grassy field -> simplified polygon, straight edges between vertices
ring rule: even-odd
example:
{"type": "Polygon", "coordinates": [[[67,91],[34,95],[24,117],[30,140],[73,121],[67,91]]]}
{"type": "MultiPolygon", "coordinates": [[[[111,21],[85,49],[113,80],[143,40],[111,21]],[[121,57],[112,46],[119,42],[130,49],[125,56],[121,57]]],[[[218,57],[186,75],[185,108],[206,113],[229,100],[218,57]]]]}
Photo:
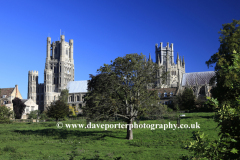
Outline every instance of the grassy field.
{"type": "MultiPolygon", "coordinates": [[[[103,129],[71,129],[64,127],[61,129],[56,128],[56,122],[34,123],[15,123],[6,125],[2,124],[0,126],[0,160],[15,159],[58,160],[81,159],[132,159],[143,159],[150,160],[155,159],[162,160],[169,159],[176,160],[183,154],[190,155],[189,151],[183,148],[187,142],[194,139],[193,132],[198,130],[203,131],[208,134],[210,139],[214,139],[217,138],[219,129],[216,129],[217,124],[213,119],[214,113],[185,113],[186,117],[181,118],[181,124],[195,124],[197,121],[200,125],[200,129],[165,129],[167,130],[159,129],[152,130],[148,129],[133,129],[133,140],[129,141],[125,139],[126,135],[126,129],[109,129],[106,131],[103,129]]],[[[175,124],[177,120],[173,120],[165,118],[164,120],[152,120],[140,121],[140,124],[146,123],[147,124],[167,124],[170,122],[175,124]]],[[[85,120],[74,120],[72,121],[64,121],[63,124],[86,124],[85,120]]],[[[103,122],[106,123],[120,123],[118,122],[103,122]]]]}

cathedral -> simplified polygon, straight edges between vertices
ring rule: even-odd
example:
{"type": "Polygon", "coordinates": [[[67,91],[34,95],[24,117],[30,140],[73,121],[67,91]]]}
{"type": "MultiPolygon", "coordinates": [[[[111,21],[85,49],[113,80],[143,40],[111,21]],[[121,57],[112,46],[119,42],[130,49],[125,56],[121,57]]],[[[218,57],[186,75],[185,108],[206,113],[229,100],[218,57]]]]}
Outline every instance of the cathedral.
{"type": "Polygon", "coordinates": [[[60,96],[61,90],[66,89],[67,87],[68,82],[73,81],[74,81],[74,71],[73,48],[73,41],[71,38],[68,43],[65,40],[65,36],[61,34],[61,38],[60,41],[51,42],[51,38],[47,36],[47,49],[45,66],[44,73],[44,83],[38,83],[38,71],[29,71],[28,76],[28,99],[32,99],[33,101],[39,105],[39,110],[43,111],[48,106],[60,96]]]}
{"type": "MultiPolygon", "coordinates": [[[[172,42],[169,48],[169,44],[168,42],[166,47],[163,47],[163,43],[161,42],[159,48],[157,43],[155,46],[155,54],[156,62],[161,69],[158,71],[157,75],[158,79],[157,86],[155,89],[158,90],[158,94],[161,99],[161,103],[167,104],[169,100],[172,97],[178,94],[184,90],[187,87],[192,89],[195,96],[197,98],[205,99],[205,97],[210,96],[211,96],[210,92],[211,88],[215,86],[215,82],[214,84],[210,84],[210,79],[215,75],[215,71],[185,73],[185,65],[184,56],[182,59],[177,53],[176,65],[174,62],[174,53],[173,44],[172,42]],[[161,81],[163,80],[159,77],[164,73],[168,73],[164,82],[161,81]]],[[[153,61],[151,59],[151,55],[149,55],[149,61],[153,61]]]]}
{"type": "MultiPolygon", "coordinates": [[[[44,83],[38,83],[38,71],[28,71],[28,99],[32,99],[39,106],[39,110],[44,111],[54,101],[58,99],[62,90],[67,88],[69,90],[68,105],[77,107],[78,113],[82,112],[81,107],[84,106],[84,101],[83,97],[87,92],[87,80],[83,81],[74,81],[74,70],[73,47],[73,41],[71,38],[68,43],[65,40],[65,36],[61,35],[60,41],[51,42],[51,38],[47,36],[47,44],[46,59],[44,73],[44,83]]],[[[157,85],[158,95],[162,98],[162,103],[166,103],[167,100],[181,92],[187,87],[192,88],[193,91],[196,97],[203,97],[210,96],[210,91],[212,86],[209,83],[211,78],[215,75],[214,71],[207,72],[203,72],[185,73],[185,65],[184,56],[182,59],[177,53],[176,65],[174,59],[174,50],[172,42],[169,48],[169,42],[166,47],[163,47],[163,43],[161,42],[159,48],[157,43],[155,46],[155,54],[156,62],[161,69],[158,72],[156,76],[158,77],[157,85]],[[164,82],[162,81],[160,77],[164,73],[168,73],[164,82]]],[[[149,56],[149,61],[152,61],[150,54],[149,56]]]]}

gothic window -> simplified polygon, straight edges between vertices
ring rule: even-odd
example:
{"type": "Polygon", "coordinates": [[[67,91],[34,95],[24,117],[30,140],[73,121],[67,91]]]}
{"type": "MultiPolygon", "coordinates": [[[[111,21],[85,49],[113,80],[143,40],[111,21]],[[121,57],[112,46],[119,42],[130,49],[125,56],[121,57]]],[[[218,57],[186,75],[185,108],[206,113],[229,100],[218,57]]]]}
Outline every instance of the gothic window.
{"type": "Polygon", "coordinates": [[[78,94],[77,99],[77,101],[80,101],[80,96],[78,94]]]}
{"type": "Polygon", "coordinates": [[[71,101],[74,102],[74,98],[75,97],[71,96],[71,101]]]}
{"type": "Polygon", "coordinates": [[[54,84],[56,84],[56,78],[54,78],[54,84]]]}
{"type": "Polygon", "coordinates": [[[164,93],[164,97],[167,97],[167,93],[165,91],[164,93]]]}
{"type": "Polygon", "coordinates": [[[34,77],[33,75],[33,79],[34,81],[34,77]]]}
{"type": "Polygon", "coordinates": [[[200,89],[200,93],[198,94],[202,95],[205,95],[205,86],[202,86],[200,89]]]}
{"type": "Polygon", "coordinates": [[[47,91],[49,91],[49,86],[47,86],[47,91]]]}

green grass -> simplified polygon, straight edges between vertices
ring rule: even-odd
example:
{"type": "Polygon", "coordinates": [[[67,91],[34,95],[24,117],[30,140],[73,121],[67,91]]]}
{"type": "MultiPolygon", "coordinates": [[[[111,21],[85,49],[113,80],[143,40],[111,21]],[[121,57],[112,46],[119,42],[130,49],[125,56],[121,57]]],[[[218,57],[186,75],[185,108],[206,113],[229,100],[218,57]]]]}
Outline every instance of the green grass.
{"type": "MultiPolygon", "coordinates": [[[[198,130],[203,131],[208,134],[210,139],[216,139],[218,135],[217,123],[213,119],[214,113],[185,113],[186,117],[181,118],[181,124],[192,124],[198,122],[200,125],[200,129],[166,129],[168,130],[158,129],[153,130],[147,129],[133,129],[133,140],[129,141],[125,139],[126,135],[126,129],[109,129],[105,131],[104,129],[68,129],[64,127],[61,129],[57,129],[56,122],[34,123],[25,123],[1,124],[0,127],[0,159],[23,159],[50,160],[89,159],[139,159],[149,160],[156,159],[170,159],[177,160],[182,154],[186,155],[190,155],[189,151],[184,147],[189,140],[194,141],[193,132],[198,130]]],[[[158,124],[169,123],[169,120],[165,118],[164,120],[152,120],[140,121],[141,124],[158,124]]],[[[64,124],[69,123],[76,124],[87,123],[83,120],[75,120],[73,121],[65,121],[64,124]]],[[[171,123],[176,123],[176,120],[170,120],[171,123]]],[[[101,122],[104,123],[120,123],[118,122],[101,122]]]]}

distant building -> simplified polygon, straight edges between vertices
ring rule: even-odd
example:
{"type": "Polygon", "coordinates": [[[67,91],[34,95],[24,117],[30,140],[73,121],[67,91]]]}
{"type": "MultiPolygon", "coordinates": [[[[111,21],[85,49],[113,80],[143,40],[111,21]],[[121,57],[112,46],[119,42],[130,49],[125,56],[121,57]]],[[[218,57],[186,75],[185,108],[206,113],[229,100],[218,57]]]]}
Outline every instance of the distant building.
{"type": "MultiPolygon", "coordinates": [[[[168,42],[166,47],[163,47],[162,42],[161,42],[159,48],[157,44],[155,46],[155,52],[156,62],[154,63],[157,63],[159,67],[163,67],[157,72],[158,81],[156,82],[157,86],[154,90],[158,90],[158,94],[161,99],[160,103],[166,104],[170,103],[168,101],[174,96],[178,95],[181,92],[187,87],[192,89],[196,98],[200,98],[204,99],[207,96],[211,96],[210,90],[215,86],[215,82],[214,84],[210,84],[210,79],[215,75],[215,71],[201,72],[185,73],[185,65],[184,56],[182,59],[177,53],[177,57],[176,64],[174,62],[174,54],[173,43],[169,48],[169,44],[168,42]],[[163,73],[169,73],[165,79],[165,83],[162,83],[162,79],[160,77],[163,73]]],[[[149,61],[152,61],[151,56],[150,54],[149,57],[149,61]]],[[[153,89],[150,86],[149,89],[153,89]]]]}
{"type": "Polygon", "coordinates": [[[44,72],[44,83],[38,83],[38,71],[29,71],[28,76],[28,99],[32,99],[39,106],[39,110],[44,111],[53,101],[57,100],[60,95],[61,91],[61,90],[66,89],[66,87],[69,81],[74,81],[74,71],[73,48],[73,41],[71,38],[68,43],[65,40],[65,36],[61,34],[61,40],[59,41],[51,42],[51,37],[47,37],[47,50],[45,67],[44,72]]]}
{"type": "Polygon", "coordinates": [[[5,105],[12,110],[13,110],[13,107],[12,100],[17,97],[17,98],[22,99],[22,97],[18,89],[18,85],[14,85],[16,86],[12,88],[0,88],[0,105],[5,105]]]}
{"type": "Polygon", "coordinates": [[[83,97],[87,92],[87,85],[88,81],[86,80],[84,81],[72,81],[68,82],[67,87],[67,88],[69,91],[68,103],[70,106],[74,106],[77,110],[79,115],[80,114],[82,113],[82,106],[84,106],[83,100],[84,101],[83,97]]]}
{"type": "Polygon", "coordinates": [[[28,117],[27,113],[28,114],[30,114],[31,110],[32,111],[38,110],[38,105],[31,99],[21,99],[21,100],[26,106],[26,108],[25,108],[23,113],[21,119],[27,119],[28,117]]]}

